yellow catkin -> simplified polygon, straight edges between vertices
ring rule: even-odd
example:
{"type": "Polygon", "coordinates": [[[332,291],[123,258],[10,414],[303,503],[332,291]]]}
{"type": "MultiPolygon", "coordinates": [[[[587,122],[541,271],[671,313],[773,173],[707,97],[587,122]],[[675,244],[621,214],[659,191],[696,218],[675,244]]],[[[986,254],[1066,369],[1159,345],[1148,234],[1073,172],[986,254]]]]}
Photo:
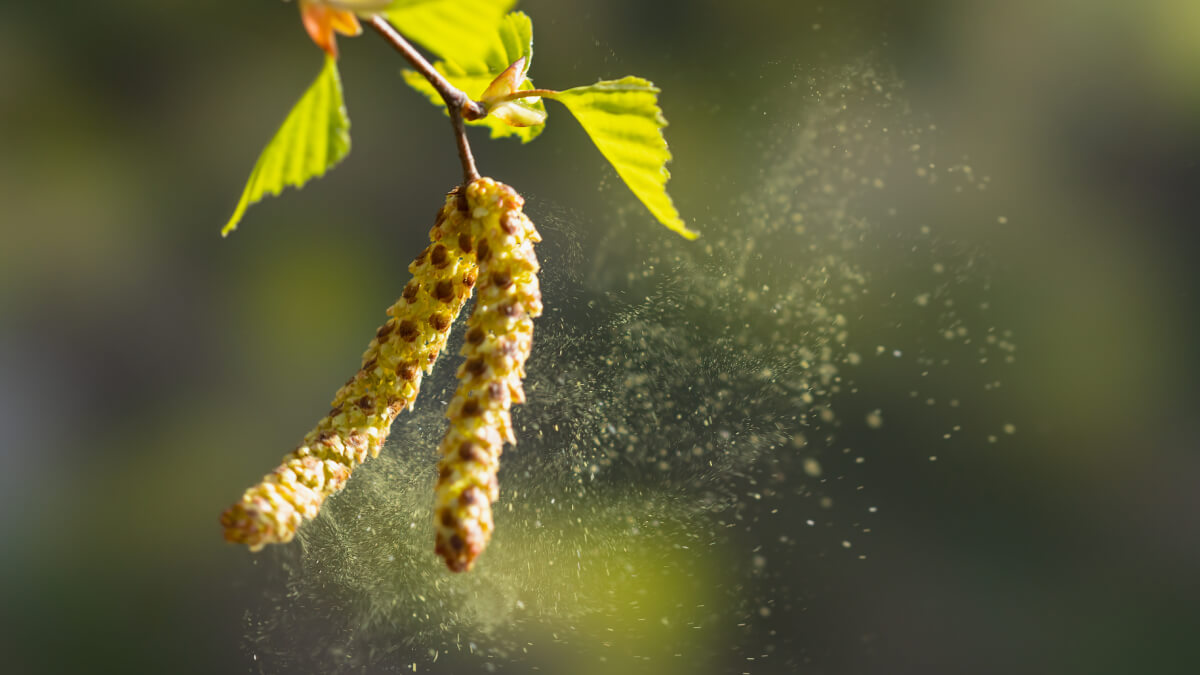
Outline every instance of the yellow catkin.
{"type": "Polygon", "coordinates": [[[408,266],[412,276],[401,297],[387,312],[391,317],[378,331],[364,354],[360,370],[336,393],[331,410],[304,439],[303,443],[257,485],[247,490],[240,500],[221,515],[226,541],[246,544],[255,552],[267,544],[291,541],[302,521],[315,517],[326,498],[343,488],[355,467],[379,453],[396,415],[405,408],[411,409],[419,390],[423,370],[427,374],[444,348],[453,323],[471,294],[477,275],[474,232],[484,229],[483,222],[468,211],[461,188],[449,194],[430,233],[431,244],[408,266]]]}
{"type": "Polygon", "coordinates": [[[512,188],[485,178],[473,182],[465,192],[478,253],[479,277],[476,305],[468,321],[462,354],[466,358],[458,371],[459,386],[448,410],[449,428],[440,446],[439,472],[435,498],[436,551],[454,572],[469,570],[489,541],[493,528],[491,505],[498,497],[497,469],[504,442],[515,443],[510,414],[511,405],[525,401],[523,389],[524,365],[532,345],[533,318],[541,314],[542,306],[537,275],[539,267],[532,245],[541,239],[533,225],[522,212],[523,200],[512,188]]]}

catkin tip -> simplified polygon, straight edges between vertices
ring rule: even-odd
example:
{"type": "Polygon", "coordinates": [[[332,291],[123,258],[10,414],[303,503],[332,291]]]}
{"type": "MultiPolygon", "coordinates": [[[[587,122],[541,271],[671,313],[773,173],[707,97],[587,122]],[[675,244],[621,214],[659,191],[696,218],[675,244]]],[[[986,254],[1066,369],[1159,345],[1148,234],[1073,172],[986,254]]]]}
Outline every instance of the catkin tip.
{"type": "Polygon", "coordinates": [[[415,258],[409,268],[413,278],[404,288],[401,298],[386,312],[391,317],[376,332],[362,358],[360,370],[337,392],[329,413],[310,432],[297,450],[285,457],[282,464],[221,515],[220,521],[226,541],[247,545],[251,550],[259,550],[268,544],[291,542],[302,522],[315,517],[326,499],[343,488],[354,468],[378,454],[390,432],[392,421],[402,409],[411,409],[419,390],[422,372],[430,369],[445,346],[452,324],[471,295],[476,273],[476,256],[464,243],[470,244],[471,220],[457,208],[458,194],[450,194],[440,208],[430,235],[430,245],[415,258]]]}

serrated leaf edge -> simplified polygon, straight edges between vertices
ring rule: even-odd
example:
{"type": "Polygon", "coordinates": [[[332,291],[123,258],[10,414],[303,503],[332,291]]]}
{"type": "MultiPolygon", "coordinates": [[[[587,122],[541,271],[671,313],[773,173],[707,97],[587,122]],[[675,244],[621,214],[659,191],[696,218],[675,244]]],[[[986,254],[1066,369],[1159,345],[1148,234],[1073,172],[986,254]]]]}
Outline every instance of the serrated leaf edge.
{"type": "MultiPolygon", "coordinates": [[[[292,108],[282,124],[264,148],[257,159],[233,214],[221,231],[221,236],[225,237],[237,227],[248,208],[267,196],[278,196],[288,185],[299,189],[311,179],[321,177],[342,160],[350,151],[351,143],[349,134],[350,122],[345,106],[340,75],[334,58],[327,55],[322,71],[292,108]],[[326,135],[324,141],[314,147],[324,154],[321,169],[310,175],[294,163],[283,168],[284,174],[279,185],[258,186],[258,179],[268,165],[295,157],[297,151],[290,147],[287,152],[269,152],[310,96],[331,97],[339,102],[335,114],[338,118],[335,133],[326,135]],[[328,77],[330,86],[327,91],[324,83],[328,77]]],[[[303,121],[307,128],[328,119],[327,114],[330,100],[323,104],[314,106],[311,116],[303,121]]],[[[293,140],[305,134],[291,134],[293,140]]],[[[311,134],[307,134],[305,142],[311,142],[311,134]]],[[[312,149],[305,147],[301,152],[306,154],[312,149]]]]}

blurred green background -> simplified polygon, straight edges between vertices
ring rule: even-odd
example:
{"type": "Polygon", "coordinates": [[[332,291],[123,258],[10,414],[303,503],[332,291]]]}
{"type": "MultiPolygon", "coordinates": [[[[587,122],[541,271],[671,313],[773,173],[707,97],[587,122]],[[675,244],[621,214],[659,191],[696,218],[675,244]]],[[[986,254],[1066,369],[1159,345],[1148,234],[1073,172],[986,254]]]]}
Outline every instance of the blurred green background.
{"type": "MultiPolygon", "coordinates": [[[[559,643],[531,627],[528,650],[488,661],[447,659],[420,669],[608,672],[1062,673],[1197,672],[1194,639],[1200,624],[1200,457],[1197,447],[1195,215],[1200,207],[1200,7],[1191,0],[910,2],[531,0],[519,4],[535,20],[535,82],[555,89],[635,73],[660,84],[674,161],[671,191],[686,220],[706,235],[695,245],[678,242],[639,210],[568,115],[554,108],[546,134],[528,146],[472,135],[482,171],[521,189],[533,216],[550,222],[544,256],[549,278],[572,277],[559,309],[564,325],[589,315],[585,294],[611,292],[655,260],[726,238],[781,157],[801,153],[796,136],[846,69],[872,68],[891,82],[938,157],[930,172],[987,173],[988,190],[916,192],[901,206],[907,225],[929,224],[947,245],[984,252],[990,321],[1014,336],[1018,356],[984,406],[939,416],[911,400],[907,377],[871,360],[856,373],[857,395],[839,408],[855,419],[882,407],[883,429],[843,428],[838,441],[868,460],[848,474],[880,507],[863,560],[796,552],[762,576],[749,552],[805,528],[804,518],[756,519],[709,552],[676,553],[702,580],[766,609],[743,621],[716,605],[702,639],[648,633],[559,643]],[[593,251],[607,251],[602,272],[567,274],[561,266],[590,266],[593,251]],[[937,444],[953,423],[975,432],[948,448],[937,444]],[[651,662],[658,637],[675,643],[651,662]],[[1004,423],[1018,433],[989,444],[1004,423]]],[[[289,4],[254,3],[7,3],[0,7],[0,199],[4,207],[0,270],[0,536],[0,649],[8,672],[325,672],[316,662],[260,660],[248,623],[265,615],[263,588],[282,588],[273,553],[256,556],[222,544],[216,515],[311,427],[401,287],[442,195],[460,175],[440,114],[400,82],[398,60],[378,38],[342,39],[342,71],[356,146],[343,166],[306,189],[257,205],[228,241],[218,236],[257,153],[321,64],[289,4]]],[[[870,346],[902,340],[908,316],[862,316],[857,339],[870,346]]],[[[985,382],[974,370],[923,388],[921,398],[973,391],[985,382]]],[[[428,645],[400,642],[391,661],[355,666],[390,671],[426,657],[428,645]]],[[[661,582],[653,601],[671,605],[686,589],[661,582]]],[[[772,265],[794,251],[769,247],[756,252],[772,265]]],[[[839,524],[830,536],[834,552],[852,526],[839,524]]],[[[895,293],[908,299],[922,287],[896,281],[895,293]]],[[[904,261],[879,254],[877,274],[904,261]]]]}

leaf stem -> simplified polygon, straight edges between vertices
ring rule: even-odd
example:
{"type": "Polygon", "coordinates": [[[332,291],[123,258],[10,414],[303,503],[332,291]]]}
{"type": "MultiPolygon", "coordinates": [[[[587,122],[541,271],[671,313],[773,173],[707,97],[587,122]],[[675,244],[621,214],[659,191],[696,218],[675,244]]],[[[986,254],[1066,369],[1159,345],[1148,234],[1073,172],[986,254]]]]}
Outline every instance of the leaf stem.
{"type": "Polygon", "coordinates": [[[438,92],[446,104],[453,126],[464,176],[464,185],[480,178],[466,135],[464,119],[472,120],[484,117],[486,113],[482,106],[448,81],[398,32],[380,14],[370,17],[369,24],[402,55],[417,71],[423,75],[438,92]]]}
{"type": "Polygon", "coordinates": [[[545,89],[529,89],[527,90],[517,90],[503,96],[501,100],[508,101],[522,98],[541,97],[547,97],[552,98],[561,92],[545,89]]]}

